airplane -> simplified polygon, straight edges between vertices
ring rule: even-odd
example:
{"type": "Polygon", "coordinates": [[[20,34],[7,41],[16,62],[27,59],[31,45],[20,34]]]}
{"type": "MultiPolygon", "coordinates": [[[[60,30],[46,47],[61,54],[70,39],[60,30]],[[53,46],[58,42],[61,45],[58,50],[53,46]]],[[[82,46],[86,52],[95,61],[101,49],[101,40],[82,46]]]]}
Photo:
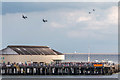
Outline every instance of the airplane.
{"type": "Polygon", "coordinates": [[[91,14],[91,12],[88,13],[91,14]]]}
{"type": "Polygon", "coordinates": [[[95,11],[95,9],[92,10],[95,11]]]}
{"type": "Polygon", "coordinates": [[[47,20],[43,19],[43,22],[47,22],[47,20]]]}
{"type": "Polygon", "coordinates": [[[22,14],[22,18],[25,19],[28,17],[23,15],[22,14]]]}

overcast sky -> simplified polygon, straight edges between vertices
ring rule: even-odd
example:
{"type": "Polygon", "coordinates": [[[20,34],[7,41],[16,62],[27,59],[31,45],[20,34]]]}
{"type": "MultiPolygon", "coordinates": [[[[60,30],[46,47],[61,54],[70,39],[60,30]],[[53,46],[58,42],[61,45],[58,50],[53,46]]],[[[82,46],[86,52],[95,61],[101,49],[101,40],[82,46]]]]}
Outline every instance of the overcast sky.
{"type": "Polygon", "coordinates": [[[98,2],[95,3],[91,2],[76,2],[72,3],[64,2],[59,3],[53,2],[25,2],[5,2],[2,5],[2,34],[3,48],[4,48],[8,45],[34,45],[45,46],[49,46],[52,48],[61,52],[68,53],[78,52],[79,53],[88,53],[88,46],[90,46],[91,52],[92,53],[117,53],[118,51],[118,3],[113,3],[106,2],[102,3],[98,2]],[[26,15],[29,18],[25,20],[23,19],[22,19],[22,14],[26,15]],[[47,19],[48,21],[47,23],[43,23],[41,19],[47,19]],[[96,9],[93,12],[92,9],[96,9]],[[91,14],[88,13],[91,12],[91,14]]]}

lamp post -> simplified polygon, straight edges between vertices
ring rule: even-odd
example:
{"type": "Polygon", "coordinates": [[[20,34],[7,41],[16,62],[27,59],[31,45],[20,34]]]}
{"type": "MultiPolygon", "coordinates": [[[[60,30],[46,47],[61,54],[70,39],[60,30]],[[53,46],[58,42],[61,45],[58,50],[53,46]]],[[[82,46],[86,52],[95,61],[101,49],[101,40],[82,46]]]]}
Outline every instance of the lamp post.
{"type": "Polygon", "coordinates": [[[88,62],[90,62],[90,46],[88,46],[88,52],[89,50],[88,55],[88,62]]]}

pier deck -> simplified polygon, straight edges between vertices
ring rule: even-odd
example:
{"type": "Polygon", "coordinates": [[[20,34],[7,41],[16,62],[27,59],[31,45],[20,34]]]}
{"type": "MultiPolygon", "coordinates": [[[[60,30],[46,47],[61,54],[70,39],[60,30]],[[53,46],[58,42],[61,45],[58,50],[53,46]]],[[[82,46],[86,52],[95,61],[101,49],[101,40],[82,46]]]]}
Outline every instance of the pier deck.
{"type": "Polygon", "coordinates": [[[71,63],[73,64],[69,63],[59,63],[61,64],[57,64],[49,65],[50,64],[44,65],[38,65],[38,64],[26,66],[22,65],[17,66],[13,65],[13,66],[6,65],[1,67],[0,70],[0,74],[5,75],[110,75],[112,74],[120,71],[119,69],[112,65],[113,66],[106,66],[102,63],[71,63]]]}

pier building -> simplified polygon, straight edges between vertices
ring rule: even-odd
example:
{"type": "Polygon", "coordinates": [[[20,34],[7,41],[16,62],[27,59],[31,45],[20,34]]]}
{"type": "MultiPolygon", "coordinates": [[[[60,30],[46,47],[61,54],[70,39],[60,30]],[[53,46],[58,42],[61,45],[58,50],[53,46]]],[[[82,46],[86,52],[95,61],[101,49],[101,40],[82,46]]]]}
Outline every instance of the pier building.
{"type": "Polygon", "coordinates": [[[0,53],[1,56],[0,63],[8,63],[8,62],[12,63],[16,62],[17,63],[32,63],[30,62],[37,63],[42,63],[40,62],[45,63],[50,63],[55,61],[58,62],[64,60],[64,55],[61,53],[55,50],[50,48],[51,47],[45,46],[22,46],[18,45],[20,46],[16,46],[10,45],[12,46],[7,46],[7,48],[1,50],[0,53]]]}

